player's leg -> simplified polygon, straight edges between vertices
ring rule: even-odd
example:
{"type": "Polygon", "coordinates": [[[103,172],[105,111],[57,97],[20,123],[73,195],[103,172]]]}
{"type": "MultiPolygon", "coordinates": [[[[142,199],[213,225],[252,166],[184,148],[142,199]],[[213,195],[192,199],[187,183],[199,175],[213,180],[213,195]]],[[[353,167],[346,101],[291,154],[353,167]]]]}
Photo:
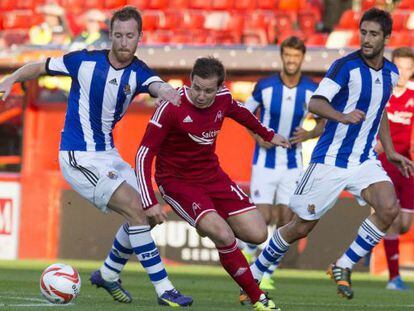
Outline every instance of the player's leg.
{"type": "Polygon", "coordinates": [[[379,243],[394,220],[398,213],[398,204],[394,188],[389,178],[378,162],[369,160],[365,162],[358,167],[351,169],[352,173],[347,184],[347,188],[357,199],[362,206],[366,202],[374,208],[375,212],[365,220],[359,228],[356,238],[342,256],[333,264],[329,267],[328,272],[336,282],[339,295],[349,299],[353,298],[354,293],[351,286],[351,273],[353,266],[357,262],[374,248],[379,243]]]}

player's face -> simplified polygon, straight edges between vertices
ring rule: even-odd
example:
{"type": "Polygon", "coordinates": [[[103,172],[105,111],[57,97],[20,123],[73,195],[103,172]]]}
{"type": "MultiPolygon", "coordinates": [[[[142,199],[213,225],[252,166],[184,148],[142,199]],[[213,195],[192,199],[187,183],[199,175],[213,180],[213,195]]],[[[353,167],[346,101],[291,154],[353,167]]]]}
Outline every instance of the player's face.
{"type": "Polygon", "coordinates": [[[405,87],[407,83],[413,74],[414,72],[414,61],[412,58],[408,57],[395,57],[393,61],[396,65],[398,67],[399,73],[399,79],[397,85],[400,87],[405,87]]]}
{"type": "Polygon", "coordinates": [[[300,71],[301,67],[304,57],[304,55],[301,50],[296,49],[288,47],[284,47],[281,56],[282,61],[283,65],[283,70],[286,75],[294,75],[298,73],[300,71]]]}
{"type": "Polygon", "coordinates": [[[368,59],[372,59],[380,55],[382,56],[384,49],[386,43],[390,36],[385,37],[382,29],[380,24],[376,22],[370,21],[365,21],[361,24],[360,29],[361,51],[364,57],[368,59]]]}
{"type": "Polygon", "coordinates": [[[208,78],[204,79],[196,75],[194,75],[191,82],[191,86],[189,94],[193,104],[199,108],[205,108],[210,106],[213,102],[219,89],[218,84],[217,86],[218,81],[218,77],[208,78]]]}
{"type": "Polygon", "coordinates": [[[115,20],[110,35],[112,42],[111,50],[116,58],[120,63],[125,63],[130,62],[133,58],[137,48],[141,35],[138,31],[138,27],[137,23],[134,19],[130,19],[125,21],[115,20]]]}

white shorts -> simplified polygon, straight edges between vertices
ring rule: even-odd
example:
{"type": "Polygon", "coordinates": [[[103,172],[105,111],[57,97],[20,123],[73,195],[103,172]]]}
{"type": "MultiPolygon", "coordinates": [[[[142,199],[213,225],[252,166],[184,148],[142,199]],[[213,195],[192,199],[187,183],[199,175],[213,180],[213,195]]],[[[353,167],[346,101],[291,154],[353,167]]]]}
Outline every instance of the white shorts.
{"type": "Polygon", "coordinates": [[[270,205],[280,204],[289,205],[289,199],[295,190],[302,170],[299,168],[290,169],[284,168],[279,168],[271,169],[254,165],[252,168],[252,174],[250,188],[250,196],[252,201],[256,204],[272,204],[270,205]]]}
{"type": "Polygon", "coordinates": [[[119,186],[125,181],[139,192],[134,170],[128,163],[123,160],[116,149],[112,149],[108,151],[59,151],[59,161],[62,173],[66,181],[71,185],[73,189],[103,212],[107,213],[109,211],[107,205],[112,195],[119,186]]]}
{"type": "Polygon", "coordinates": [[[320,218],[335,204],[342,191],[346,190],[353,194],[361,206],[366,204],[361,195],[362,190],[375,183],[385,181],[392,182],[383,168],[380,161],[372,160],[368,160],[360,165],[346,168],[340,168],[335,166],[317,163],[312,163],[302,175],[298,185],[293,195],[290,200],[290,208],[301,218],[307,220],[316,220],[320,218]]]}

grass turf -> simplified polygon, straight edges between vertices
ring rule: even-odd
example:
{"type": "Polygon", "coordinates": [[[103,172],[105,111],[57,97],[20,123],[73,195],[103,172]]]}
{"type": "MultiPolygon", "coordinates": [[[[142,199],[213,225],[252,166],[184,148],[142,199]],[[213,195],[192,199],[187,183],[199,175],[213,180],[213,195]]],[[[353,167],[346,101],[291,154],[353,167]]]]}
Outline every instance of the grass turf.
{"type": "MultiPolygon", "coordinates": [[[[90,272],[100,266],[101,262],[60,260],[76,267],[81,274],[82,282],[81,294],[73,304],[61,306],[47,304],[40,294],[39,285],[39,278],[42,270],[53,262],[37,261],[0,261],[0,310],[55,310],[63,308],[70,310],[165,310],[169,308],[157,305],[153,288],[142,268],[136,262],[128,264],[122,275],[123,286],[130,291],[134,299],[131,304],[121,304],[113,301],[106,291],[91,286],[88,279],[90,272]]],[[[270,291],[269,295],[274,298],[277,305],[281,307],[282,311],[318,310],[414,310],[414,295],[413,290],[405,292],[397,292],[385,290],[386,279],[382,277],[374,277],[368,274],[358,273],[353,274],[353,281],[355,292],[355,299],[348,301],[340,298],[336,295],[336,291],[333,281],[329,280],[323,271],[287,270],[281,270],[276,272],[276,290],[270,291]]],[[[180,291],[193,296],[195,303],[190,309],[195,311],[200,310],[250,310],[250,307],[242,306],[238,303],[238,289],[234,282],[218,267],[181,266],[167,268],[171,279],[180,291]]],[[[408,285],[414,290],[414,278],[407,277],[408,285]]]]}

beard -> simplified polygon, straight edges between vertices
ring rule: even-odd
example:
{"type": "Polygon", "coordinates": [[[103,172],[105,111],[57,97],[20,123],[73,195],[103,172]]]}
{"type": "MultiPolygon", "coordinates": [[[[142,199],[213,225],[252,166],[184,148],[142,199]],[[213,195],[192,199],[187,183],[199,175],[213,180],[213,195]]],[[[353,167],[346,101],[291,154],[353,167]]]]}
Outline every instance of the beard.
{"type": "Polygon", "coordinates": [[[300,66],[298,66],[295,70],[291,71],[288,71],[286,67],[283,67],[283,72],[284,72],[286,76],[293,76],[297,74],[300,70],[300,66]]]}
{"type": "Polygon", "coordinates": [[[383,52],[384,46],[380,46],[382,47],[374,48],[373,47],[372,52],[368,54],[363,52],[363,49],[362,51],[363,55],[368,59],[373,59],[380,55],[383,52]]]}
{"type": "Polygon", "coordinates": [[[116,50],[114,49],[113,51],[116,58],[120,63],[130,62],[133,59],[134,55],[135,54],[130,51],[122,51],[116,50]]]}

